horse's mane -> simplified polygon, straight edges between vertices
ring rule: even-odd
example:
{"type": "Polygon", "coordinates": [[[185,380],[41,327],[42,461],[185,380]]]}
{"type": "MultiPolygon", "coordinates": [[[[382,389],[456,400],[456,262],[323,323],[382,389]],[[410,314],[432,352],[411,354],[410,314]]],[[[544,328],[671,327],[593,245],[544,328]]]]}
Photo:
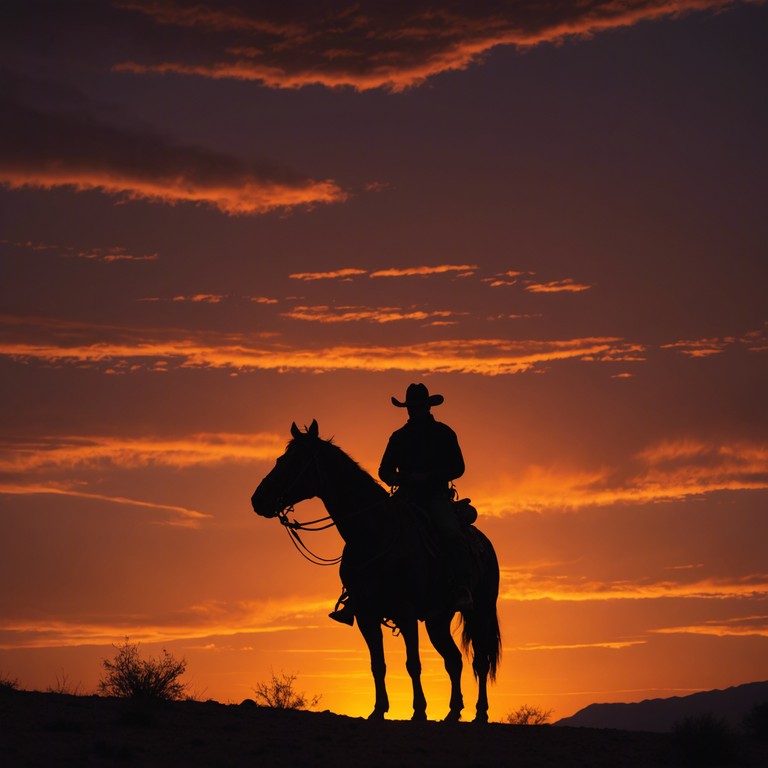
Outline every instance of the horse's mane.
{"type": "MultiPolygon", "coordinates": [[[[332,439],[325,439],[317,437],[315,441],[323,452],[330,460],[332,469],[337,469],[340,474],[345,473],[346,481],[369,485],[377,491],[383,494],[387,493],[380,483],[357,462],[334,443],[332,439]]],[[[303,440],[294,438],[288,442],[287,450],[302,445],[303,440]]]]}

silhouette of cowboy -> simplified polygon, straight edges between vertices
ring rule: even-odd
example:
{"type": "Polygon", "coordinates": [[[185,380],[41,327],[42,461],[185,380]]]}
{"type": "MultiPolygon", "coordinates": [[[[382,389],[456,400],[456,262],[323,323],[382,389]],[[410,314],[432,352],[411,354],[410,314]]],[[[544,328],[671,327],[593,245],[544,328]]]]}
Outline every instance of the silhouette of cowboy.
{"type": "Polygon", "coordinates": [[[456,609],[471,607],[472,599],[468,586],[470,565],[468,551],[459,521],[452,507],[453,493],[451,482],[464,474],[465,465],[456,434],[448,425],[435,420],[430,409],[445,402],[443,396],[438,394],[431,395],[423,383],[408,385],[404,403],[392,397],[393,406],[408,409],[408,422],[391,435],[379,468],[379,478],[388,485],[397,487],[396,496],[402,496],[415,503],[428,513],[447,556],[446,562],[452,577],[456,609]]]}
{"type": "MultiPolygon", "coordinates": [[[[472,607],[472,598],[469,588],[470,558],[459,520],[452,507],[453,491],[451,482],[463,475],[465,467],[463,458],[456,434],[449,426],[434,419],[430,408],[444,403],[444,396],[437,394],[431,395],[424,383],[409,384],[404,402],[391,397],[394,406],[407,409],[408,421],[391,435],[380,464],[378,475],[383,482],[396,489],[394,495],[416,504],[429,515],[445,555],[444,560],[451,577],[455,610],[472,607]]],[[[343,594],[330,617],[343,623],[353,624],[353,611],[343,594]]]]}
{"type": "Polygon", "coordinates": [[[463,475],[465,467],[461,450],[455,432],[445,424],[435,420],[430,411],[433,406],[437,406],[445,402],[442,395],[430,395],[425,384],[410,384],[407,390],[404,403],[392,397],[392,402],[396,407],[407,408],[409,418],[405,425],[392,434],[382,458],[378,473],[380,479],[389,486],[398,487],[398,492],[428,511],[435,501],[450,501],[453,495],[449,485],[451,481],[463,475]]]}

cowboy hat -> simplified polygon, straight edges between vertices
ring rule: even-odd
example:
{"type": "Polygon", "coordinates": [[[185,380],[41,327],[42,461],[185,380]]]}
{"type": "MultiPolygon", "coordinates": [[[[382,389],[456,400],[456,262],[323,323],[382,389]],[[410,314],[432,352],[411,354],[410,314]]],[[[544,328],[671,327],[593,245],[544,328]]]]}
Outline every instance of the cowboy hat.
{"type": "Polygon", "coordinates": [[[393,404],[397,407],[405,407],[413,405],[427,405],[430,407],[439,405],[444,402],[444,397],[438,394],[430,395],[426,386],[421,383],[409,385],[406,392],[406,396],[403,402],[399,401],[394,397],[391,398],[393,404]]]}

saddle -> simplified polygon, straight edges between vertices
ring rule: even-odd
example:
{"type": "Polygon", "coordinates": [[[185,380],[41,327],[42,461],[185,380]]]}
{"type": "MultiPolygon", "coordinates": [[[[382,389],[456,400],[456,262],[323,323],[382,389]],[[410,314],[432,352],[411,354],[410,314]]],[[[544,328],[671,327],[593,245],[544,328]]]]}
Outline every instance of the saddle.
{"type": "MultiPolygon", "coordinates": [[[[448,585],[450,581],[449,574],[451,570],[445,551],[428,512],[412,502],[393,497],[394,512],[402,517],[401,544],[403,559],[403,567],[419,617],[423,619],[446,608],[452,599],[448,585]]],[[[471,504],[471,500],[467,498],[450,502],[450,511],[456,515],[464,532],[472,560],[477,562],[478,550],[475,530],[472,526],[478,515],[477,511],[471,504]]]]}

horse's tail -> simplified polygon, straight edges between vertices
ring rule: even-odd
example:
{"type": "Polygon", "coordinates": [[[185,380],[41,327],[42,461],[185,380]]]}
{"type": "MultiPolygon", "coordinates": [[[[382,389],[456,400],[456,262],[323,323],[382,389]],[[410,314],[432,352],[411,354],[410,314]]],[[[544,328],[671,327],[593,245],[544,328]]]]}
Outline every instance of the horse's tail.
{"type": "Polygon", "coordinates": [[[499,586],[499,569],[497,557],[490,541],[479,530],[474,529],[481,543],[479,578],[473,592],[473,607],[462,612],[463,625],[462,632],[462,645],[465,652],[471,660],[475,678],[483,678],[487,674],[493,683],[500,662],[501,652],[501,635],[496,608],[499,586]]]}

